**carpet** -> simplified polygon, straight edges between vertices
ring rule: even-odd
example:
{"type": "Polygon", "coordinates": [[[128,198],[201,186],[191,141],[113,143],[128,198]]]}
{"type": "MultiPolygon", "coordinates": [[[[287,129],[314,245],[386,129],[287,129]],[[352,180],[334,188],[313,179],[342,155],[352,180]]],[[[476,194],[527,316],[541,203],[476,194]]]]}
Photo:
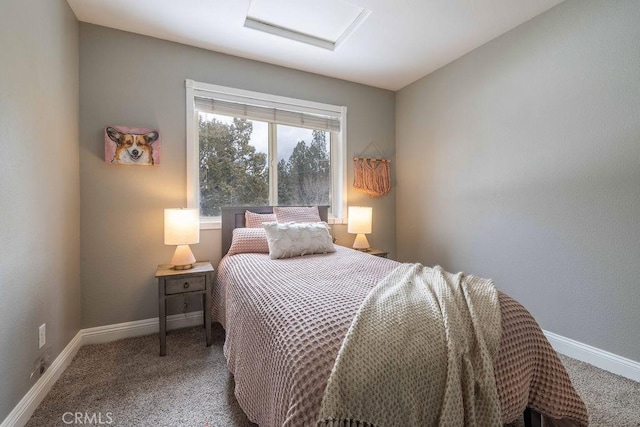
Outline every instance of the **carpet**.
{"type": "MultiPolygon", "coordinates": [[[[212,347],[204,346],[204,330],[199,327],[171,331],[167,337],[167,356],[159,357],[159,340],[157,334],[121,340],[104,344],[82,346],[71,363],[36,410],[27,425],[33,427],[77,425],[78,416],[83,425],[146,426],[255,427],[246,417],[233,395],[234,385],[233,378],[228,371],[223,354],[224,332],[220,326],[214,323],[212,347]]],[[[640,384],[567,357],[561,356],[575,387],[587,405],[592,426],[640,427],[640,384]]]]}

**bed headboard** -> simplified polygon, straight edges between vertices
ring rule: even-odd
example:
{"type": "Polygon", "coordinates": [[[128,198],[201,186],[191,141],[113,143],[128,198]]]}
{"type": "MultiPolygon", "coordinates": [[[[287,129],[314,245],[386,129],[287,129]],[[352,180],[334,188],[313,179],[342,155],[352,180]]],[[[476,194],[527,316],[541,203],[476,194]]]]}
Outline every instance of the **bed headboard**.
{"type": "MultiPolygon", "coordinates": [[[[254,207],[234,207],[222,208],[221,218],[222,226],[222,257],[226,254],[231,246],[233,229],[245,226],[245,211],[250,211],[256,213],[273,213],[273,206],[256,206],[254,207]]],[[[322,221],[328,222],[328,212],[329,206],[318,206],[319,215],[322,221]]]]}

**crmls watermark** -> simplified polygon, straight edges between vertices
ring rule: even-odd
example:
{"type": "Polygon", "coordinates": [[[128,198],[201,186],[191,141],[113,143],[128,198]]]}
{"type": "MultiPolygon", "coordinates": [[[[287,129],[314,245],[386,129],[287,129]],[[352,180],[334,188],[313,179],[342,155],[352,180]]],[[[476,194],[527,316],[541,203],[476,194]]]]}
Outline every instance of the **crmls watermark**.
{"type": "Polygon", "coordinates": [[[108,412],[104,413],[100,412],[95,412],[91,413],[87,412],[65,412],[62,416],[62,420],[64,424],[71,425],[109,425],[113,423],[112,412],[108,412]]]}

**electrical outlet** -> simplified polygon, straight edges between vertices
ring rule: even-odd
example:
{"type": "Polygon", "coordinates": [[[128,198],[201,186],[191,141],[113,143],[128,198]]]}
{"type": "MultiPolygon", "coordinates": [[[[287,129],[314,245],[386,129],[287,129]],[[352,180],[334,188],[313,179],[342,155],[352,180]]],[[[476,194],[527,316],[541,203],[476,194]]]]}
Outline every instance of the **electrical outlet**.
{"type": "Polygon", "coordinates": [[[46,343],[46,323],[43,323],[39,328],[39,349],[41,349],[46,343]]]}

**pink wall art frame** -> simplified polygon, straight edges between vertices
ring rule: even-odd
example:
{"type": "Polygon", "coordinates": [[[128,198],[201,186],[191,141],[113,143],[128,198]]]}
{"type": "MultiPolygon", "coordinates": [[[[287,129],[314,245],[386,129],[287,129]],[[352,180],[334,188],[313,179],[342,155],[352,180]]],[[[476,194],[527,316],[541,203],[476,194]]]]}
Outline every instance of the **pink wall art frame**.
{"type": "Polygon", "coordinates": [[[105,128],[105,163],[128,165],[148,166],[159,165],[160,161],[160,153],[161,143],[159,131],[149,128],[139,128],[120,126],[109,126],[105,128]]]}

